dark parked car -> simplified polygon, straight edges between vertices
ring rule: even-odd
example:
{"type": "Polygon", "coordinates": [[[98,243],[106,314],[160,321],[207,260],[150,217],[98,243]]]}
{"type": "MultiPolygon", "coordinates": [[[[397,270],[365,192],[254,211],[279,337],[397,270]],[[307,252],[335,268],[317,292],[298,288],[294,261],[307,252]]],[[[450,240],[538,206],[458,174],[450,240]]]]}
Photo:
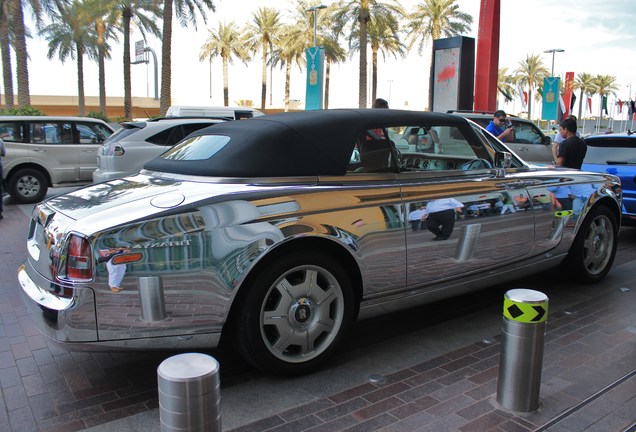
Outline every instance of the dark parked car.
{"type": "Polygon", "coordinates": [[[28,309],[43,333],[60,342],[130,348],[187,348],[216,346],[223,333],[245,359],[265,371],[280,374],[301,374],[320,366],[333,354],[352,322],[497,284],[561,264],[577,279],[587,283],[600,281],[611,268],[617,245],[621,206],[620,183],[615,176],[562,169],[530,167],[506,151],[499,141],[469,120],[450,114],[374,109],[310,111],[278,114],[212,126],[198,131],[147,164],[139,174],[102,183],[50,199],[34,208],[28,236],[28,258],[18,273],[28,309]],[[389,137],[413,130],[435,136],[444,152],[399,154],[389,137]],[[564,186],[578,189],[578,204],[566,210],[551,191],[564,186]],[[407,214],[417,208],[427,214],[425,230],[411,231],[407,214]]]}
{"type": "Polygon", "coordinates": [[[621,133],[591,136],[584,139],[587,145],[587,152],[581,169],[597,172],[613,174],[619,177],[622,183],[623,203],[622,209],[623,223],[636,226],[636,133],[630,131],[626,133],[621,133]]]}

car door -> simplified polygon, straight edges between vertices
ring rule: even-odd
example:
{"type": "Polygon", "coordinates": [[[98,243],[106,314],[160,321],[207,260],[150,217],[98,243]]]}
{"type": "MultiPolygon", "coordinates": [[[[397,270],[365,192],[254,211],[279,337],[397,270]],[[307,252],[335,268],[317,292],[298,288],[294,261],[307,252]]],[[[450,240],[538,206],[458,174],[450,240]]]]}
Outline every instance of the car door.
{"type": "Polygon", "coordinates": [[[79,178],[80,152],[77,143],[74,142],[73,135],[73,126],[70,122],[58,121],[33,121],[30,125],[30,148],[29,153],[32,158],[36,160],[39,165],[47,167],[53,184],[76,182],[79,178]]]}
{"type": "Polygon", "coordinates": [[[469,273],[494,269],[521,258],[531,253],[534,240],[534,220],[532,207],[522,208],[515,203],[514,196],[528,195],[524,186],[515,176],[494,177],[492,167],[492,151],[488,151],[484,143],[468,125],[463,130],[451,125],[417,125],[422,129],[436,132],[439,150],[435,153],[402,154],[404,171],[398,175],[405,208],[404,214],[408,215],[415,209],[423,209],[425,214],[417,230],[406,221],[407,279],[408,286],[420,286],[458,277],[469,273]]]}
{"type": "Polygon", "coordinates": [[[512,124],[515,129],[515,133],[514,140],[509,140],[506,143],[516,154],[526,161],[530,162],[552,164],[553,160],[551,145],[547,143],[545,137],[535,125],[529,122],[522,121],[512,118],[511,120],[512,124]]]}

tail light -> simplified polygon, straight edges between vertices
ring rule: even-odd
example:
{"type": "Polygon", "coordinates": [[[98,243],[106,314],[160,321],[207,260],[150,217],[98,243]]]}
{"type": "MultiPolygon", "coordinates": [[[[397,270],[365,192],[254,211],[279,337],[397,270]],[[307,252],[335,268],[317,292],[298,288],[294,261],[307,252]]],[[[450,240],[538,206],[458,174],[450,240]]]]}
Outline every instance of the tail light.
{"type": "Polygon", "coordinates": [[[66,277],[71,280],[76,280],[80,281],[92,279],[92,261],[90,243],[85,239],[76,235],[71,235],[69,245],[66,273],[66,277]]]}

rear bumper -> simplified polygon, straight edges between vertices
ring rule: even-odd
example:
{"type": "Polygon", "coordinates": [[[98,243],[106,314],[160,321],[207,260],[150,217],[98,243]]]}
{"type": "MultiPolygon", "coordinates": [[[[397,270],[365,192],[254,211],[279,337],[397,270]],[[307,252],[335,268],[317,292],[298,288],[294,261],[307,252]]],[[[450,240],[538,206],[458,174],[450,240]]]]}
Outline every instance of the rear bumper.
{"type": "Polygon", "coordinates": [[[18,269],[18,279],[22,289],[22,296],[28,312],[37,329],[49,338],[59,342],[75,343],[96,342],[98,338],[96,320],[94,292],[89,288],[66,288],[55,285],[37,273],[27,262],[18,269]]]}

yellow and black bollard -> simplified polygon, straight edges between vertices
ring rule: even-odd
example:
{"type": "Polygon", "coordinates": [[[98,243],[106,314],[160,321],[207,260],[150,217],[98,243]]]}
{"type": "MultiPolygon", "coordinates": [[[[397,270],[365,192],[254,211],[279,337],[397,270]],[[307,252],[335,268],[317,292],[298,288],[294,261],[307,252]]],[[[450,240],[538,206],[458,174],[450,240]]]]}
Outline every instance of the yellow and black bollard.
{"type": "Polygon", "coordinates": [[[548,296],[538,291],[523,289],[515,289],[507,292],[504,297],[502,338],[497,389],[497,402],[505,409],[522,412],[529,412],[538,409],[544,344],[544,336],[546,329],[548,310],[548,296]]]}

